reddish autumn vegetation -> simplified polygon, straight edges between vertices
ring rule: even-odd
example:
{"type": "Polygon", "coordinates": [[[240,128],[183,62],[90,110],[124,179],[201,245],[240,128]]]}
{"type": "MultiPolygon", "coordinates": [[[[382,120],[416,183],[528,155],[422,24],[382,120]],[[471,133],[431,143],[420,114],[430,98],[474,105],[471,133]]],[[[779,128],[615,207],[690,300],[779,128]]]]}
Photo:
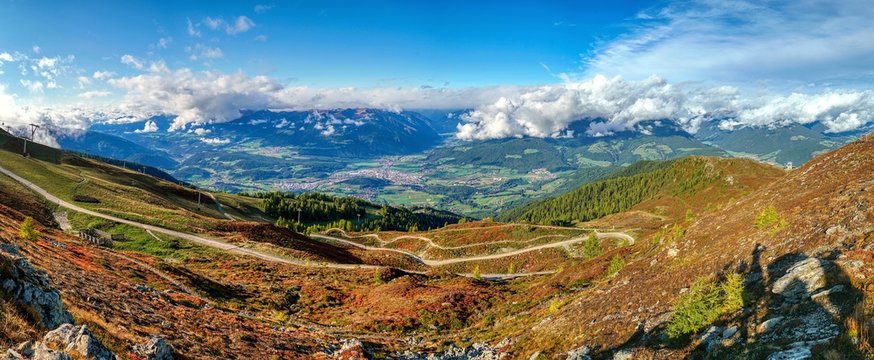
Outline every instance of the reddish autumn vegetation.
{"type": "MultiPolygon", "coordinates": [[[[874,137],[869,136],[788,172],[747,160],[704,158],[703,164],[724,176],[693,193],[659,195],[633,206],[630,210],[568,228],[479,221],[416,233],[327,234],[362,246],[303,235],[268,224],[213,219],[209,235],[239,245],[266,249],[281,256],[323,264],[379,265],[350,268],[291,265],[183,243],[164,255],[92,246],[60,230],[46,204],[13,182],[5,181],[0,189],[0,243],[16,245],[24,258],[45,273],[77,324],[86,324],[95,337],[116,354],[133,354],[135,347],[158,335],[182,358],[348,358],[366,355],[388,356],[402,350],[440,351],[452,344],[466,346],[478,341],[508,358],[555,357],[583,354],[597,358],[623,354],[643,358],[679,358],[704,354],[718,358],[764,358],[782,351],[803,351],[826,358],[842,354],[861,356],[871,349],[874,278],[874,137]],[[565,246],[476,260],[465,257],[492,255],[578,238],[565,246]],[[34,217],[38,239],[28,242],[17,234],[24,217],[34,217]],[[583,243],[590,235],[613,231],[632,233],[634,242],[620,238],[583,243]],[[536,270],[544,274],[502,281],[481,279],[483,273],[529,274],[536,270]],[[464,260],[437,266],[426,265],[415,259],[464,260]]],[[[7,346],[45,334],[26,308],[7,297],[0,299],[0,309],[9,314],[0,335],[7,346]]]]}

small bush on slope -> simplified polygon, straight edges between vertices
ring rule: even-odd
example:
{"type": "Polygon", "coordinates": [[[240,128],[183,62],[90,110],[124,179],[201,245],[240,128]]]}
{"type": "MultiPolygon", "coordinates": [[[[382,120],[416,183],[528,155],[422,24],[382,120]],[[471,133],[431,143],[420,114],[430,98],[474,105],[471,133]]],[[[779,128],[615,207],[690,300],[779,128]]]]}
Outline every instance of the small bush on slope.
{"type": "Polygon", "coordinates": [[[613,276],[617,274],[625,265],[625,261],[622,257],[618,256],[614,256],[611,260],[607,270],[607,276],[613,276]]]}
{"type": "Polygon", "coordinates": [[[773,205],[770,205],[761,211],[756,217],[754,225],[758,230],[766,230],[772,235],[783,229],[786,225],[786,221],[776,209],[773,205]]]}
{"type": "Polygon", "coordinates": [[[22,222],[20,228],[19,235],[24,239],[30,241],[35,241],[40,233],[34,229],[34,220],[30,217],[26,217],[22,222]]]}
{"type": "Polygon", "coordinates": [[[738,274],[728,274],[720,283],[711,282],[704,278],[697,280],[692,286],[689,292],[678,300],[673,314],[667,326],[667,333],[670,339],[677,341],[684,339],[689,335],[702,329],[717,320],[720,316],[734,312],[743,307],[743,278],[738,274]]]}
{"type": "Polygon", "coordinates": [[[594,232],[592,232],[584,243],[583,251],[584,259],[589,259],[595,257],[600,256],[603,252],[600,242],[600,240],[594,232]]]}

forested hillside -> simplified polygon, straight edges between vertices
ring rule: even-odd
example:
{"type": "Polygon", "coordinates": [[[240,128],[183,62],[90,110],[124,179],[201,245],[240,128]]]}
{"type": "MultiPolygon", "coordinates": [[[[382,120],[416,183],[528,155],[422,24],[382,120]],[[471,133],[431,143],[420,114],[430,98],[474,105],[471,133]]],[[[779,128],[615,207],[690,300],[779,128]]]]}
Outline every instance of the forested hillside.
{"type": "Polygon", "coordinates": [[[522,221],[541,224],[569,224],[575,221],[588,221],[626,210],[643,201],[659,194],[678,195],[694,191],[710,184],[724,175],[722,171],[712,167],[705,157],[690,157],[666,162],[642,162],[631,166],[607,179],[582,185],[569,193],[509,210],[499,215],[497,219],[508,221],[522,221]]]}
{"type": "Polygon", "coordinates": [[[313,232],[333,228],[339,228],[349,230],[393,230],[412,231],[439,227],[456,223],[462,218],[458,215],[450,212],[437,210],[425,207],[400,207],[385,205],[379,205],[354,197],[341,197],[318,193],[287,194],[280,192],[263,192],[259,193],[243,193],[243,195],[262,199],[262,206],[265,213],[278,219],[276,224],[302,232],[313,232]]]}

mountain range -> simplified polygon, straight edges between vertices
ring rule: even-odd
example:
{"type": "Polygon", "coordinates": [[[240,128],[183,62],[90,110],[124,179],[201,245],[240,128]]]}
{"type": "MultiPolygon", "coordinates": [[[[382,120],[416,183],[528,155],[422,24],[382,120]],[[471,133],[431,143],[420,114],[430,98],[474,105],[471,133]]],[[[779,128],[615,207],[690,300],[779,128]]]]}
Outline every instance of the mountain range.
{"type": "Polygon", "coordinates": [[[602,136],[590,136],[586,132],[590,124],[603,119],[582,119],[571,124],[564,137],[550,138],[527,137],[479,141],[463,141],[453,137],[455,128],[468,110],[443,110],[395,111],[360,108],[304,111],[257,110],[243,112],[240,118],[229,122],[194,125],[171,131],[173,116],[159,116],[133,123],[97,123],[83,134],[60,138],[62,148],[148,165],[165,170],[181,180],[202,186],[231,191],[251,191],[275,189],[290,191],[317,191],[362,197],[375,201],[389,201],[431,206],[479,217],[491,215],[528,200],[553,195],[598,178],[641,160],[667,160],[691,155],[748,157],[781,165],[799,166],[816,155],[851,141],[867,130],[833,135],[818,123],[780,127],[723,129],[718,121],[706,122],[693,134],[669,120],[641,122],[631,129],[602,136]]]}

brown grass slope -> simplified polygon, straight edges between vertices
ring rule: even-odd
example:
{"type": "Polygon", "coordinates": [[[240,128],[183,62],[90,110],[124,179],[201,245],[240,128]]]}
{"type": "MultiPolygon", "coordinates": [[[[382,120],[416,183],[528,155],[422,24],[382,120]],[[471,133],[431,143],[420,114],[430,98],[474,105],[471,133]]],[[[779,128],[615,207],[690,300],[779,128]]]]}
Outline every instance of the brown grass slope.
{"type": "MultiPolygon", "coordinates": [[[[623,250],[628,264],[614,277],[594,279],[592,285],[582,290],[556,295],[551,303],[538,299],[543,305],[539,311],[535,309],[506,323],[490,335],[498,334],[516,336],[515,357],[526,358],[537,351],[547,354],[560,354],[581,346],[587,346],[598,352],[633,342],[635,334],[651,331],[669,319],[673,304],[680,294],[698,278],[733,270],[745,263],[749,263],[757,244],[766,248],[761,260],[765,266],[784,255],[796,253],[816,255],[824,251],[844,248],[850,250],[860,249],[874,242],[874,156],[874,136],[869,136],[837,150],[817,157],[804,166],[719,209],[701,214],[692,219],[677,222],[686,234],[673,240],[656,234],[637,242],[634,249],[623,250]],[[773,206],[785,220],[786,226],[777,233],[758,229],[754,226],[756,215],[769,206],[773,206]],[[550,306],[554,311],[546,310],[546,304],[553,303],[561,306],[550,306]]],[[[556,283],[534,284],[528,294],[550,293],[544,288],[557,287],[556,283]]],[[[599,273],[590,266],[564,272],[589,272],[591,277],[599,273]]],[[[665,357],[676,357],[689,349],[667,350],[665,357]]]]}
{"type": "MultiPolygon", "coordinates": [[[[500,298],[500,286],[442,274],[430,276],[412,275],[393,270],[349,270],[306,268],[268,262],[190,245],[181,246],[176,256],[164,258],[136,252],[93,247],[58,229],[44,203],[12,179],[0,175],[0,242],[20,245],[22,255],[36,267],[45,271],[78,324],[87,324],[93,333],[116,353],[125,354],[133,344],[143,343],[154,334],[165,338],[176,350],[180,359],[223,358],[310,359],[317,353],[338,345],[341,338],[356,337],[366,340],[370,348],[402,350],[409,347],[400,331],[425,339],[441,339],[451,330],[478,322],[483,309],[500,298]],[[25,216],[35,217],[40,238],[29,243],[18,236],[19,225],[25,216]],[[425,313],[431,321],[424,323],[418,319],[425,313]]],[[[9,310],[10,305],[0,300],[0,342],[9,345],[38,337],[37,330],[24,316],[9,310]]],[[[286,230],[248,223],[238,223],[223,231],[249,241],[275,241],[276,237],[304,240],[286,230]]],[[[317,242],[312,248],[298,244],[287,245],[303,251],[326,252],[318,256],[344,257],[349,255],[317,242]]],[[[423,342],[422,347],[437,347],[438,342],[423,342]]]]}

